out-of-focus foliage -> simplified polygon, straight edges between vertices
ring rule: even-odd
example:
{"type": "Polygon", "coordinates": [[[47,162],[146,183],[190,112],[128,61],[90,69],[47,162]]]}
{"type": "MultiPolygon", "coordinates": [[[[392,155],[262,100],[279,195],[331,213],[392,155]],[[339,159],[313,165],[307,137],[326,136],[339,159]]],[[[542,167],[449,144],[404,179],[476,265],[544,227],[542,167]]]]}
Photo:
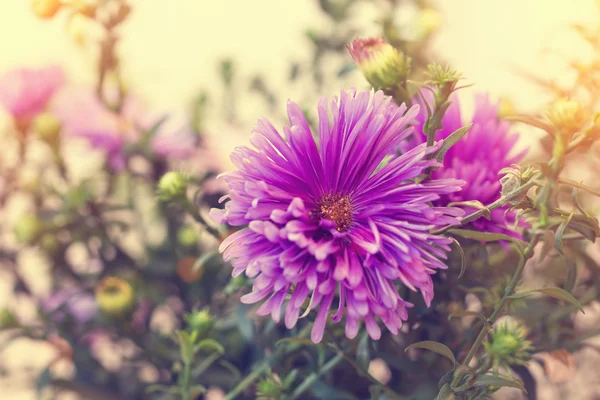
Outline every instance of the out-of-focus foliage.
{"type": "MultiPolygon", "coordinates": [[[[578,76],[571,89],[540,81],[558,97],[542,114],[520,115],[503,102],[496,115],[486,116],[499,124],[505,119],[530,125],[545,132],[539,146],[546,151],[537,159],[498,171],[497,200],[487,205],[474,198],[449,204],[467,210],[459,225],[434,231],[452,238],[455,245],[446,262],[448,268],[434,276],[435,298],[428,308],[420,295],[399,284],[395,290],[414,305],[398,336],[385,331],[379,341],[372,341],[363,328],[355,339],[347,339],[341,326],[328,322],[323,341],[316,345],[308,339],[314,315],[310,314],[291,329],[254,315],[257,307],[240,304],[239,297],[249,292],[252,282],[244,276],[231,278],[232,267],[222,259],[217,247],[235,228],[213,222],[208,213],[226,193],[226,186],[215,177],[224,170],[204,134],[204,123],[211,94],[200,90],[188,109],[175,113],[151,112],[121,77],[129,59],[119,52],[120,27],[142,3],[123,0],[33,0],[33,13],[46,20],[67,13],[67,34],[80,46],[97,51],[95,87],[82,87],[71,81],[58,65],[39,69],[17,68],[0,78],[0,102],[12,121],[1,137],[0,170],[0,267],[12,279],[15,302],[0,312],[0,326],[7,344],[14,338],[25,337],[50,343],[57,349],[57,358],[35,379],[39,394],[73,391],[87,399],[198,399],[219,388],[224,399],[483,399],[505,386],[521,389],[535,399],[536,386],[526,366],[543,356],[565,359],[599,331],[576,331],[572,316],[599,298],[600,274],[595,256],[588,250],[600,231],[593,209],[600,191],[584,184],[583,161],[593,175],[597,170],[597,156],[599,61],[572,64],[578,76]],[[476,229],[468,223],[491,216],[502,206],[516,216],[514,235],[476,229]],[[24,318],[18,305],[21,300],[35,305],[36,318],[24,318]],[[69,378],[54,373],[60,360],[75,366],[69,378]],[[50,290],[36,290],[35,279],[47,279],[50,290]],[[28,261],[36,268],[28,275],[21,265],[28,261]]],[[[304,87],[307,100],[334,87],[353,70],[359,68],[368,82],[400,102],[420,103],[427,111],[420,129],[427,147],[433,145],[461,85],[461,75],[430,53],[429,46],[442,17],[429,1],[317,0],[320,10],[329,21],[326,29],[305,32],[313,53],[291,62],[288,85],[304,87]],[[380,38],[358,41],[357,7],[373,7],[379,16],[380,38]],[[404,12],[413,13],[412,21],[399,23],[397,16],[404,12]]],[[[265,112],[274,115],[288,94],[272,91],[268,77],[257,75],[248,82],[238,81],[243,60],[230,59],[218,64],[223,91],[230,100],[223,105],[226,122],[237,121],[236,91],[241,87],[264,98],[265,112]]],[[[474,121],[446,135],[444,144],[430,156],[443,163],[468,135],[474,121]]],[[[577,26],[576,30],[600,53],[596,28],[577,26]]],[[[426,183],[435,167],[411,183],[426,183]]],[[[312,127],[317,117],[304,112],[312,127]]]]}

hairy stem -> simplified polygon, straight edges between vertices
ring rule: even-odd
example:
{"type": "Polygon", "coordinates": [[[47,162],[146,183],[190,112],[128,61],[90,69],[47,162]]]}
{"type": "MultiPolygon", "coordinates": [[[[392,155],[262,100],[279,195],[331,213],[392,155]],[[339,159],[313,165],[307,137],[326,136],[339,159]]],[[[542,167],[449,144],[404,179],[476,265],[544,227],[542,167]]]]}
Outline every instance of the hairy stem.
{"type": "Polygon", "coordinates": [[[339,353],[326,363],[318,372],[314,372],[309,375],[293,392],[290,397],[290,400],[294,400],[297,399],[307,390],[319,379],[325,374],[338,365],[344,358],[343,354],[339,353]]]}
{"type": "MultiPolygon", "coordinates": [[[[533,255],[535,246],[539,240],[539,236],[533,235],[528,245],[522,254],[520,261],[508,285],[505,290],[503,297],[494,310],[492,314],[487,320],[489,325],[484,325],[481,330],[477,338],[471,347],[467,355],[461,364],[462,367],[467,367],[475,355],[485,339],[491,326],[495,323],[500,316],[509,300],[509,297],[514,294],[516,286],[520,278],[526,263],[533,255]]],[[[460,382],[463,376],[463,375],[459,373],[454,378],[451,386],[455,388],[460,382]]]]}

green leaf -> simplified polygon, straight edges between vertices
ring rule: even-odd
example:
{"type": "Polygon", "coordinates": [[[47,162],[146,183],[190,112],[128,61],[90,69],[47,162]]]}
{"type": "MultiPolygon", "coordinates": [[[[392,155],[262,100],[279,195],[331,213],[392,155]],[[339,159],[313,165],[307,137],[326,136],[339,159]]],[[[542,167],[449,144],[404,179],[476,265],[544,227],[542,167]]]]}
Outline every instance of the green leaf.
{"type": "Polygon", "coordinates": [[[432,351],[441,355],[451,360],[453,364],[453,370],[456,366],[456,360],[452,352],[448,347],[441,343],[433,341],[423,341],[414,343],[409,346],[405,348],[405,352],[413,348],[420,348],[432,351]]]}
{"type": "Polygon", "coordinates": [[[455,145],[460,139],[466,135],[470,128],[471,128],[472,124],[469,124],[458,129],[452,133],[444,139],[442,147],[437,151],[435,155],[435,159],[439,162],[443,161],[445,155],[451,147],[455,145]]]}
{"type": "Polygon", "coordinates": [[[568,292],[560,288],[552,287],[550,288],[545,288],[529,290],[522,292],[509,296],[509,298],[514,299],[520,299],[528,296],[533,293],[541,293],[568,302],[573,305],[577,307],[581,312],[585,314],[582,306],[577,299],[576,299],[568,292]]]}
{"type": "Polygon", "coordinates": [[[510,116],[507,116],[503,118],[508,121],[521,122],[538,128],[544,130],[549,133],[553,135],[554,130],[551,125],[541,120],[534,117],[523,115],[514,115],[510,116]]]}
{"type": "Polygon", "coordinates": [[[152,384],[145,388],[147,393],[148,393],[160,392],[177,395],[175,394],[180,394],[180,388],[176,386],[169,386],[158,384],[152,384]]]}
{"type": "Polygon", "coordinates": [[[373,385],[369,386],[369,391],[371,398],[371,400],[379,400],[383,390],[381,385],[373,385]]]}
{"type": "Polygon", "coordinates": [[[181,358],[185,364],[190,364],[193,357],[194,351],[194,344],[188,332],[181,330],[176,331],[180,347],[180,352],[181,358]]]}
{"type": "Polygon", "coordinates": [[[459,279],[463,276],[466,270],[466,258],[465,253],[462,247],[459,242],[455,238],[451,238],[456,245],[461,257],[461,268],[459,273],[458,278],[459,279]]]}
{"type": "Polygon", "coordinates": [[[51,372],[49,368],[45,368],[36,379],[36,394],[38,399],[41,399],[43,390],[49,385],[52,379],[51,372]]]}
{"type": "Polygon", "coordinates": [[[292,337],[290,338],[285,338],[280,340],[276,342],[276,346],[286,343],[300,344],[308,346],[313,346],[316,344],[315,343],[308,339],[292,337]]]}
{"type": "Polygon", "coordinates": [[[242,336],[247,342],[251,342],[254,337],[254,326],[251,321],[248,317],[246,313],[249,306],[245,304],[241,304],[237,309],[236,316],[236,324],[242,336]]]}
{"type": "Polygon", "coordinates": [[[357,69],[357,65],[356,64],[352,62],[353,63],[348,63],[344,65],[339,69],[337,73],[337,77],[342,77],[353,71],[357,69]]]}
{"type": "Polygon", "coordinates": [[[567,274],[564,286],[564,290],[568,292],[571,292],[575,286],[576,281],[577,277],[577,265],[575,261],[570,259],[566,259],[565,262],[567,270],[567,274]]]}
{"type": "Polygon", "coordinates": [[[215,340],[210,338],[206,338],[199,342],[196,346],[196,351],[203,350],[209,350],[211,349],[220,354],[224,354],[225,350],[221,344],[215,340]]]}
{"type": "Polygon", "coordinates": [[[369,339],[368,332],[365,331],[360,339],[356,352],[356,360],[363,370],[368,370],[370,359],[369,339]]]}
{"type": "Polygon", "coordinates": [[[456,397],[451,388],[449,383],[447,383],[442,386],[436,398],[436,400],[452,400],[456,399],[456,397]]]}
{"type": "Polygon", "coordinates": [[[487,232],[481,232],[473,230],[465,229],[450,229],[448,233],[459,236],[464,238],[487,242],[498,241],[509,241],[514,243],[522,247],[526,244],[523,241],[507,235],[506,234],[487,232]]]}
{"type": "Polygon", "coordinates": [[[554,246],[557,251],[562,255],[564,255],[563,250],[563,239],[562,237],[574,214],[572,212],[567,218],[566,220],[563,220],[557,229],[555,233],[554,240],[554,246]]]}
{"type": "Polygon", "coordinates": [[[451,207],[459,206],[474,208],[478,210],[483,210],[484,212],[483,216],[488,220],[491,218],[490,211],[483,203],[477,200],[469,200],[471,201],[453,202],[450,203],[446,206],[451,207]]]}
{"type": "Polygon", "coordinates": [[[288,389],[291,387],[295,380],[298,374],[298,369],[293,369],[285,378],[282,382],[282,386],[284,389],[288,389]]]}
{"type": "Polygon", "coordinates": [[[548,254],[554,247],[554,235],[552,231],[548,230],[547,229],[544,233],[543,243],[538,260],[538,262],[541,262],[548,254]]]}
{"type": "Polygon", "coordinates": [[[524,387],[522,382],[513,378],[508,376],[490,375],[482,375],[475,380],[474,387],[483,386],[510,387],[517,388],[526,393],[528,393],[524,387]]]}
{"type": "Polygon", "coordinates": [[[209,261],[210,261],[214,258],[219,256],[219,252],[207,252],[205,253],[200,257],[196,260],[192,268],[193,272],[197,272],[203,269],[209,261]]]}
{"type": "Polygon", "coordinates": [[[459,312],[453,313],[448,316],[448,321],[452,318],[459,317],[471,316],[476,317],[483,321],[485,326],[490,330],[491,326],[488,321],[487,318],[480,313],[473,311],[461,311],[463,312],[459,312]]]}

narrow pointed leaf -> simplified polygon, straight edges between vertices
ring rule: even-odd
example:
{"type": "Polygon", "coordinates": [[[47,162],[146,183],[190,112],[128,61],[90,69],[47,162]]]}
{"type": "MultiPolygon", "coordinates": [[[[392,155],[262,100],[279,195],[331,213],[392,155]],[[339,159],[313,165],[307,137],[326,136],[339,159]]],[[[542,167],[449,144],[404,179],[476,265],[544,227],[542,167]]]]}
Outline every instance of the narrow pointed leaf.
{"type": "Polygon", "coordinates": [[[522,247],[526,244],[523,241],[507,235],[506,234],[486,232],[481,232],[473,230],[463,229],[450,229],[448,233],[459,236],[464,238],[476,240],[485,242],[500,241],[509,241],[514,243],[522,247]]]}
{"type": "Polygon", "coordinates": [[[461,266],[458,278],[459,279],[463,276],[466,270],[466,258],[465,253],[462,247],[458,241],[454,238],[451,238],[456,245],[461,257],[461,266]]]}
{"type": "Polygon", "coordinates": [[[512,387],[517,388],[526,393],[526,389],[524,387],[522,382],[511,377],[507,376],[485,375],[481,375],[475,380],[474,386],[487,386],[508,387],[512,387]]]}
{"type": "Polygon", "coordinates": [[[571,292],[575,286],[576,281],[577,277],[577,265],[574,260],[568,259],[567,259],[565,263],[565,264],[567,268],[567,274],[564,286],[564,290],[568,292],[571,292]]]}
{"type": "Polygon", "coordinates": [[[553,129],[551,125],[545,122],[534,117],[523,115],[515,115],[511,116],[508,116],[503,119],[514,122],[519,122],[536,127],[545,131],[551,134],[553,133],[553,129]]]}
{"type": "Polygon", "coordinates": [[[358,364],[364,369],[362,370],[368,370],[370,360],[369,337],[367,332],[365,331],[360,340],[356,352],[356,356],[358,364]]]}
{"type": "Polygon", "coordinates": [[[458,312],[450,314],[448,317],[449,321],[452,318],[471,316],[476,317],[483,321],[485,326],[490,330],[491,326],[488,321],[487,318],[480,313],[473,311],[461,311],[463,312],[458,312]]]}
{"type": "Polygon", "coordinates": [[[549,288],[544,288],[524,291],[508,297],[514,299],[520,299],[528,296],[534,293],[541,293],[568,302],[573,305],[577,307],[581,312],[585,314],[582,306],[577,299],[575,299],[570,293],[560,288],[553,287],[549,288]]]}
{"type": "Polygon", "coordinates": [[[448,204],[448,207],[452,207],[459,206],[474,208],[478,210],[483,210],[484,212],[483,216],[489,221],[491,217],[490,213],[491,214],[490,210],[481,202],[477,200],[469,200],[471,201],[453,202],[448,204]]]}
{"type": "Polygon", "coordinates": [[[562,255],[564,255],[563,250],[563,238],[562,238],[567,227],[573,216],[572,212],[567,218],[566,220],[563,220],[557,229],[555,233],[554,240],[554,246],[557,251],[562,255]]]}
{"type": "Polygon", "coordinates": [[[444,356],[452,361],[453,365],[453,370],[456,366],[456,360],[452,352],[448,347],[441,343],[433,341],[422,341],[420,342],[414,343],[407,347],[406,346],[405,352],[409,350],[409,349],[418,348],[429,350],[444,356]]]}
{"type": "Polygon", "coordinates": [[[455,145],[460,139],[465,136],[470,129],[473,124],[469,124],[458,129],[452,133],[445,139],[444,139],[442,147],[436,152],[435,157],[437,161],[442,162],[445,155],[451,147],[455,145]]]}
{"type": "Polygon", "coordinates": [[[450,384],[447,383],[442,386],[436,398],[436,400],[452,400],[457,399],[455,395],[452,391],[450,384]]]}

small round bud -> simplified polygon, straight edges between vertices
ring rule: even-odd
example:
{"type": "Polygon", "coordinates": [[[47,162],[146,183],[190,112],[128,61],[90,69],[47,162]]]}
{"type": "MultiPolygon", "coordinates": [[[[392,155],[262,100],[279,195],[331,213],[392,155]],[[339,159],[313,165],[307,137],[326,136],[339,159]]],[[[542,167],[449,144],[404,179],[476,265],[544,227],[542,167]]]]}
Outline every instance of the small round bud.
{"type": "Polygon", "coordinates": [[[96,288],[95,292],[96,300],[100,309],[107,314],[115,316],[123,315],[131,309],[135,300],[135,294],[131,285],[123,279],[116,277],[105,277],[96,288]]]}
{"type": "Polygon", "coordinates": [[[504,323],[496,328],[492,333],[491,341],[484,344],[487,353],[493,360],[495,370],[501,365],[525,364],[528,361],[532,347],[531,341],[525,339],[526,333],[525,328],[517,323],[510,324],[504,323]]]}
{"type": "Polygon", "coordinates": [[[206,308],[200,311],[196,310],[190,313],[185,315],[184,318],[190,329],[198,333],[198,335],[203,336],[207,334],[211,329],[213,325],[213,319],[211,315],[209,310],[206,308]]]}
{"type": "Polygon", "coordinates": [[[427,7],[427,8],[422,9],[418,16],[417,21],[417,25],[419,29],[421,38],[426,38],[436,31],[440,25],[441,21],[441,17],[440,13],[436,10],[432,8],[427,7]]]}
{"type": "Polygon", "coordinates": [[[586,122],[586,114],[581,104],[575,100],[563,99],[558,99],[547,108],[546,115],[549,121],[558,129],[562,132],[569,133],[573,133],[580,129],[586,122]]]}
{"type": "Polygon", "coordinates": [[[188,183],[188,178],[180,172],[170,171],[163,176],[158,183],[157,191],[159,199],[166,202],[181,198],[186,195],[188,183]]]}
{"type": "Polygon", "coordinates": [[[499,118],[503,118],[514,115],[515,113],[515,109],[514,105],[509,99],[505,98],[501,98],[500,103],[498,109],[498,116],[499,118]]]}
{"type": "Polygon", "coordinates": [[[186,257],[179,260],[177,264],[177,274],[184,282],[191,283],[195,282],[201,279],[204,273],[204,269],[202,265],[196,265],[199,260],[194,257],[186,257]]]}
{"type": "Polygon", "coordinates": [[[33,124],[35,131],[39,134],[40,138],[50,144],[56,144],[61,127],[60,121],[52,114],[47,112],[38,115],[34,120],[33,124]]]}
{"type": "Polygon", "coordinates": [[[52,19],[61,8],[62,4],[60,0],[33,0],[32,3],[33,12],[40,18],[45,19],[52,19]]]}
{"type": "Polygon", "coordinates": [[[279,377],[271,373],[270,376],[263,378],[258,382],[256,392],[257,390],[257,398],[261,400],[270,400],[281,399],[283,392],[283,386],[281,381],[279,377]]]}
{"type": "Polygon", "coordinates": [[[188,225],[181,227],[178,231],[177,235],[178,241],[181,245],[189,248],[193,247],[198,243],[199,239],[199,235],[193,227],[188,225]]]}
{"type": "Polygon", "coordinates": [[[1,310],[0,311],[0,329],[9,329],[18,327],[20,325],[16,317],[12,312],[7,309],[3,309],[1,310]]]}
{"type": "Polygon", "coordinates": [[[14,227],[14,233],[18,242],[26,244],[30,244],[35,241],[43,229],[43,224],[37,216],[33,215],[26,215],[21,217],[14,227]]]}
{"type": "Polygon", "coordinates": [[[393,88],[399,84],[407,77],[410,70],[411,58],[403,54],[382,38],[376,38],[360,39],[356,39],[347,46],[350,56],[360,69],[365,77],[375,89],[380,89],[393,88]]]}

